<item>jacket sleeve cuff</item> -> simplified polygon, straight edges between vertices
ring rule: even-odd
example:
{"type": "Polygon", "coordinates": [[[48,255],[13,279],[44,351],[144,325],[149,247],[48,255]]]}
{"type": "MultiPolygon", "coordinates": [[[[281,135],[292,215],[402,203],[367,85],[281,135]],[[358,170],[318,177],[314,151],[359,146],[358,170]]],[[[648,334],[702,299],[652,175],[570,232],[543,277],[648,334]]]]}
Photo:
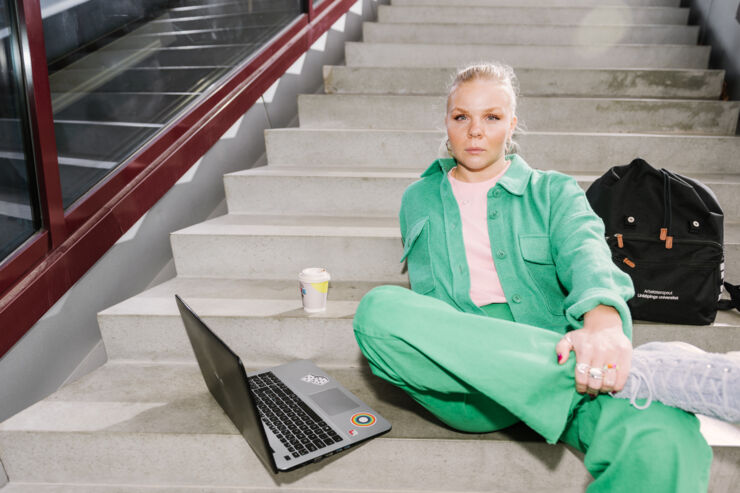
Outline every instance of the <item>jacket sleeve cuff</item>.
{"type": "Polygon", "coordinates": [[[583,328],[583,317],[585,313],[595,308],[599,305],[611,306],[617,310],[620,316],[624,333],[632,341],[632,320],[630,312],[625,300],[612,291],[598,288],[589,290],[585,294],[579,301],[567,308],[565,314],[567,319],[571,326],[579,328],[583,328]]]}

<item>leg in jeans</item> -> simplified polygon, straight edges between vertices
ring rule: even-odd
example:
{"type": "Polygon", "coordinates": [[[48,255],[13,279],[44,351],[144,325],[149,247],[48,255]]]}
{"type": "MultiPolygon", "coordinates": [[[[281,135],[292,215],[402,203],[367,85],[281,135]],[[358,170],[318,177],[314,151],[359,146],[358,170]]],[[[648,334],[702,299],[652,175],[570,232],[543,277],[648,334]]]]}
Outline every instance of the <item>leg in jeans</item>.
{"type": "Polygon", "coordinates": [[[684,484],[687,491],[700,491],[693,486],[708,474],[708,447],[699,434],[696,418],[679,410],[660,405],[650,426],[643,431],[642,412],[630,407],[628,401],[602,396],[593,401],[576,394],[574,384],[574,357],[563,366],[557,364],[554,348],[561,336],[555,332],[510,321],[462,313],[443,302],[396,286],[381,286],[367,294],[358,308],[354,323],[356,338],[374,373],[405,390],[416,400],[447,424],[462,431],[485,432],[502,428],[520,419],[554,444],[565,429],[563,439],[586,452],[586,466],[596,479],[588,491],[617,491],[615,487],[629,487],[631,493],[642,491],[680,491],[666,485],[684,484]],[[642,489],[639,485],[645,478],[625,474],[641,474],[648,468],[659,468],[675,479],[659,488],[642,489]],[[675,452],[665,453],[657,448],[664,436],[670,434],[694,437],[675,444],[675,452]],[[694,454],[672,460],[690,441],[694,454]],[[628,434],[620,427],[623,418],[634,434],[628,434]],[[651,462],[645,462],[650,453],[657,457],[651,462]],[[664,428],[662,432],[654,431],[655,426],[664,428]],[[629,450],[623,450],[625,437],[629,450]]]}

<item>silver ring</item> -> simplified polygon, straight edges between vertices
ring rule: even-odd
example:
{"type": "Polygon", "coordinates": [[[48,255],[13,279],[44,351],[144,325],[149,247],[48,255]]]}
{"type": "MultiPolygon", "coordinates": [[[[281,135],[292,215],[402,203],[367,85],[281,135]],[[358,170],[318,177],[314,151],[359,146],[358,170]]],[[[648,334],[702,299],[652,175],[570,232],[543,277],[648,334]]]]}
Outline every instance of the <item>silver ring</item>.
{"type": "Polygon", "coordinates": [[[571,339],[569,335],[570,334],[565,334],[564,337],[570,345],[572,347],[574,347],[573,341],[571,339]]]}
{"type": "Polygon", "coordinates": [[[577,371],[582,374],[586,374],[590,369],[591,368],[589,364],[583,363],[577,363],[576,366],[576,371],[577,371]]]}
{"type": "Polygon", "coordinates": [[[599,380],[603,378],[603,372],[601,369],[597,368],[590,368],[589,372],[589,376],[594,379],[599,380]]]}

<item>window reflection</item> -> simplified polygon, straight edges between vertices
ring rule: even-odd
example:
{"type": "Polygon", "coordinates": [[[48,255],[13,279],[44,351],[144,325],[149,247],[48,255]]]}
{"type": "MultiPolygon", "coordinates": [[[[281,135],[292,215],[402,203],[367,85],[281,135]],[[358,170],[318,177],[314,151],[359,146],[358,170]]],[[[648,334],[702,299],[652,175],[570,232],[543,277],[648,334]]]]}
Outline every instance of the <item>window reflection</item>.
{"type": "Polygon", "coordinates": [[[209,89],[214,81],[252,54],[301,14],[300,0],[127,0],[44,0],[42,8],[64,207],[68,207],[159,131],[180,111],[209,89]]]}
{"type": "Polygon", "coordinates": [[[13,252],[40,228],[35,177],[31,161],[27,158],[26,147],[29,141],[25,131],[26,125],[23,116],[25,112],[24,98],[20,88],[19,51],[16,39],[17,34],[12,19],[11,5],[5,0],[0,0],[0,86],[0,262],[13,252]]]}

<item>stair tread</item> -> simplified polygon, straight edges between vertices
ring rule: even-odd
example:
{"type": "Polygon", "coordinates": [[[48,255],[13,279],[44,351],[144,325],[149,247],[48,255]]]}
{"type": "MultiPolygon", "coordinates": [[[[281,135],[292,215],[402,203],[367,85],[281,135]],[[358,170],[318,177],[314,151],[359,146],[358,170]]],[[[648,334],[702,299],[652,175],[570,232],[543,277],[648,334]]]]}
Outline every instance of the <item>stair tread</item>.
{"type": "Polygon", "coordinates": [[[532,44],[527,45],[507,44],[490,45],[470,44],[390,43],[371,43],[349,42],[344,45],[347,66],[385,66],[444,67],[468,63],[472,60],[495,59],[516,67],[534,68],[538,67],[621,68],[707,68],[711,47],[699,45],[657,44],[604,44],[570,45],[532,44]]]}
{"type": "MultiPolygon", "coordinates": [[[[725,69],[703,68],[642,68],[636,67],[614,68],[605,67],[601,68],[569,67],[555,68],[557,67],[517,67],[515,64],[512,68],[520,79],[520,72],[531,74],[542,74],[575,73],[583,74],[588,73],[618,73],[616,74],[647,73],[653,72],[662,73],[691,74],[717,74],[724,73],[725,69]]],[[[369,72],[377,70],[392,73],[448,73],[457,71],[458,67],[454,65],[446,67],[357,67],[342,65],[324,65],[325,70],[338,70],[367,71],[369,72]]]]}
{"type": "MultiPolygon", "coordinates": [[[[522,25],[510,24],[515,28],[520,28],[524,27],[531,28],[575,29],[590,28],[627,29],[632,28],[649,29],[651,28],[669,30],[669,29],[686,30],[691,31],[696,30],[698,26],[693,25],[675,24],[663,24],[659,23],[647,24],[579,24],[573,21],[571,24],[551,24],[543,22],[520,24],[522,25]]],[[[367,21],[363,24],[369,24],[387,26],[395,28],[397,26],[407,26],[430,27],[447,26],[458,27],[461,29],[467,29],[490,24],[469,23],[446,20],[429,22],[387,22],[367,21]]],[[[521,7],[494,7],[495,9],[512,8],[519,8],[521,7]]],[[[527,7],[540,9],[542,7],[527,7]]],[[[552,5],[547,8],[555,8],[552,5]]],[[[563,8],[572,8],[570,7],[560,7],[563,8]]]]}
{"type": "MultiPolygon", "coordinates": [[[[729,142],[736,143],[740,148],[740,137],[735,136],[713,135],[693,135],[641,133],[637,132],[630,133],[624,132],[579,132],[545,131],[540,130],[536,131],[527,131],[525,135],[566,136],[576,136],[585,138],[590,136],[599,137],[605,136],[618,138],[641,137],[646,137],[658,139],[699,139],[703,140],[708,139],[712,139],[716,140],[723,139],[729,142]]],[[[346,128],[330,129],[298,128],[294,127],[290,128],[268,129],[267,133],[283,133],[287,134],[299,132],[322,132],[330,135],[344,133],[370,133],[376,135],[381,135],[385,134],[394,135],[406,135],[410,136],[425,135],[444,135],[443,130],[417,129],[406,130],[398,129],[358,129],[346,128]]]]}
{"type": "MultiPolygon", "coordinates": [[[[208,391],[197,364],[166,364],[119,362],[109,362],[94,372],[64,387],[45,399],[0,424],[0,435],[14,432],[122,434],[227,435],[240,434],[208,391]]],[[[401,439],[446,441],[453,440],[472,442],[512,442],[511,453],[523,451],[517,442],[545,443],[542,438],[526,426],[519,424],[502,431],[482,434],[461,433],[446,427],[398,388],[372,375],[367,367],[355,368],[332,368],[328,373],[385,417],[393,424],[393,429],[378,440],[394,440],[401,439]]],[[[740,447],[740,427],[711,419],[702,418],[703,432],[707,425],[710,429],[709,437],[705,435],[710,445],[740,447]]]]}
{"type": "MultiPolygon", "coordinates": [[[[472,6],[493,7],[516,6],[537,6],[542,5],[543,0],[393,0],[393,6],[425,7],[442,6],[463,6],[468,7],[472,6]]],[[[681,0],[547,0],[548,6],[582,6],[586,7],[603,6],[634,6],[679,7],[681,0]]]]}
{"type": "Polygon", "coordinates": [[[593,6],[548,6],[547,11],[543,12],[541,7],[533,6],[478,6],[462,9],[458,6],[408,6],[380,5],[378,9],[378,18],[380,22],[388,23],[399,22],[413,22],[418,23],[437,22],[441,19],[462,23],[512,23],[516,24],[539,23],[545,18],[550,24],[571,23],[576,19],[587,25],[617,25],[634,24],[638,21],[649,23],[657,22],[667,24],[684,23],[689,14],[688,9],[679,7],[645,6],[619,6],[609,5],[601,7],[595,13],[593,6]]]}
{"type": "MultiPolygon", "coordinates": [[[[516,44],[501,44],[491,45],[463,44],[455,45],[439,43],[410,43],[388,42],[370,42],[347,42],[345,45],[359,47],[363,46],[372,47],[398,47],[411,50],[425,47],[437,49],[452,48],[458,51],[463,51],[467,49],[494,48],[498,49],[517,48],[525,50],[550,49],[554,51],[573,51],[574,47],[578,51],[588,52],[591,48],[595,51],[600,49],[604,50],[610,48],[617,50],[623,49],[639,51],[648,48],[671,50],[683,50],[689,52],[703,53],[709,50],[711,46],[678,44],[672,43],[661,44],[639,43],[627,43],[615,45],[610,43],[582,45],[577,44],[563,45],[541,44],[530,44],[526,45],[516,44]]],[[[572,67],[576,68],[593,68],[605,69],[610,68],[619,69],[623,67],[572,67]]],[[[706,67],[659,67],[668,69],[675,68],[686,68],[702,69],[706,67]]],[[[653,70],[653,67],[632,67],[624,67],[625,68],[653,70]]],[[[550,68],[544,67],[521,66],[525,68],[550,68]]]]}
{"type": "MultiPolygon", "coordinates": [[[[87,484],[70,482],[56,483],[47,483],[12,481],[2,488],[3,493],[202,493],[206,492],[211,493],[275,493],[287,490],[279,486],[259,488],[260,487],[250,487],[240,488],[232,486],[217,486],[209,485],[206,491],[202,486],[187,486],[179,484],[152,485],[110,484],[87,484]]],[[[301,493],[358,493],[358,489],[320,488],[301,488],[301,493]]],[[[402,493],[403,490],[386,490],[390,493],[402,493]]]]}
{"type": "Polygon", "coordinates": [[[241,235],[248,234],[253,235],[320,236],[345,236],[389,238],[400,238],[398,219],[391,217],[363,217],[317,216],[267,215],[245,214],[226,214],[203,222],[172,233],[174,235],[186,235],[190,234],[203,235],[241,235]]]}
{"type": "MultiPolygon", "coordinates": [[[[173,295],[178,294],[203,318],[232,317],[255,318],[267,317],[320,319],[329,318],[353,318],[356,308],[364,294],[374,287],[388,283],[352,281],[330,281],[330,296],[326,312],[308,313],[303,311],[296,280],[273,280],[198,278],[176,277],[104,310],[98,314],[103,317],[118,316],[165,316],[180,317],[173,295]]],[[[699,327],[690,325],[670,324],[635,321],[636,333],[643,327],[668,326],[686,331],[707,330],[711,327],[732,330],[740,328],[740,311],[718,311],[714,324],[699,327]]],[[[740,350],[740,340],[736,349],[740,350]]],[[[408,283],[399,285],[408,287],[408,283]]]]}
{"type": "MultiPolygon", "coordinates": [[[[740,101],[711,101],[684,99],[580,97],[529,97],[518,100],[517,112],[524,125],[533,130],[559,130],[615,132],[635,132],[669,134],[734,135],[736,130],[740,101]]],[[[441,95],[355,94],[305,94],[298,97],[300,128],[369,128],[402,129],[409,128],[430,129],[443,128],[446,97],[441,95]]]]}
{"type": "MultiPolygon", "coordinates": [[[[190,234],[201,235],[205,234],[228,235],[264,234],[293,236],[312,235],[343,236],[363,236],[401,238],[398,217],[329,216],[307,215],[226,214],[172,233],[174,235],[183,235],[190,234]]],[[[740,243],[740,222],[725,221],[725,243],[740,243]]]]}
{"type": "MultiPolygon", "coordinates": [[[[64,387],[45,399],[0,424],[0,433],[25,431],[46,432],[135,433],[239,435],[237,430],[210,394],[197,365],[184,363],[178,364],[117,362],[113,361],[77,381],[64,387]]],[[[545,442],[542,438],[526,427],[520,425],[511,430],[480,435],[456,432],[444,426],[399,389],[371,374],[368,368],[333,368],[327,372],[391,422],[394,428],[383,438],[390,439],[435,439],[545,442]]],[[[250,372],[249,361],[244,362],[250,372]]]]}
{"type": "MultiPolygon", "coordinates": [[[[680,104],[690,106],[713,106],[740,107],[740,101],[702,100],[675,98],[671,99],[657,98],[596,97],[535,96],[522,97],[534,104],[548,104],[559,105],[571,103],[575,104],[612,102],[630,104],[636,103],[661,105],[672,104],[680,104]]],[[[378,101],[410,101],[425,104],[433,104],[446,101],[446,95],[386,94],[301,94],[298,99],[313,99],[327,101],[337,100],[354,101],[368,101],[371,105],[378,101]]]]}
{"type": "MultiPolygon", "coordinates": [[[[224,176],[235,178],[258,177],[310,177],[343,178],[379,178],[418,179],[425,168],[417,168],[410,166],[406,168],[397,166],[392,168],[374,167],[364,167],[360,168],[347,166],[334,166],[330,167],[314,166],[309,167],[297,165],[293,166],[288,165],[272,166],[268,165],[230,173],[224,176]]],[[[688,177],[697,179],[708,185],[729,183],[740,184],[740,172],[738,173],[684,173],[688,177]]],[[[591,182],[602,175],[587,171],[569,171],[566,173],[581,182],[591,182]]]]}
{"type": "MultiPolygon", "coordinates": [[[[695,170],[732,173],[736,171],[736,157],[740,151],[740,137],[734,136],[581,132],[554,132],[529,131],[514,138],[521,146],[520,154],[535,168],[554,168],[562,171],[590,169],[602,173],[612,165],[629,163],[636,156],[642,157],[656,167],[665,167],[679,173],[695,170]]],[[[270,166],[320,163],[324,166],[361,166],[382,167],[393,166],[426,168],[439,155],[445,133],[441,130],[330,129],[284,128],[266,131],[267,156],[270,166]]]]}
{"type": "MultiPolygon", "coordinates": [[[[658,68],[654,69],[542,68],[515,68],[520,85],[520,94],[526,97],[542,95],[573,96],[588,95],[606,97],[640,97],[671,98],[684,97],[694,99],[712,100],[720,98],[724,70],[658,68]]],[[[368,67],[324,66],[324,74],[326,93],[446,94],[448,84],[456,71],[456,67],[438,68],[408,67],[368,67]]]]}

